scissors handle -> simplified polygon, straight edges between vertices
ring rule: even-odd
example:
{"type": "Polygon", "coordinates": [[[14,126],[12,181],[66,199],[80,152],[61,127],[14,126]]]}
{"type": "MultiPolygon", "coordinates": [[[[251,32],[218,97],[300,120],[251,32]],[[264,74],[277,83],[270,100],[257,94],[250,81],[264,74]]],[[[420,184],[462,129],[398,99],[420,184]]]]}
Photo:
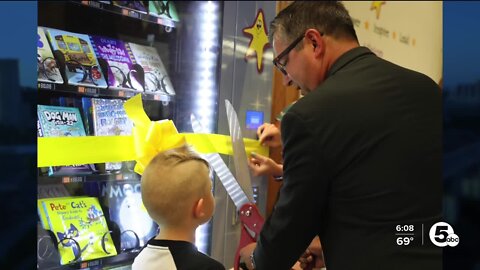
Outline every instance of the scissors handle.
{"type": "Polygon", "coordinates": [[[241,230],[240,241],[236,252],[234,266],[234,270],[239,270],[240,258],[240,250],[247,245],[251,243],[255,243],[264,223],[264,219],[260,214],[256,205],[251,203],[247,203],[242,206],[239,211],[240,222],[242,226],[241,230]]]}

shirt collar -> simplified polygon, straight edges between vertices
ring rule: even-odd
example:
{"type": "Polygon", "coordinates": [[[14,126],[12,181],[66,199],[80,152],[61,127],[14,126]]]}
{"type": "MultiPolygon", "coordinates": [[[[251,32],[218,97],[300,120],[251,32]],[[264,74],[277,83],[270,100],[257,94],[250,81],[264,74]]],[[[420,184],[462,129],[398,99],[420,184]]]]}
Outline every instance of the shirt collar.
{"type": "Polygon", "coordinates": [[[366,47],[359,46],[348,51],[339,57],[334,63],[328,72],[326,78],[330,77],[331,76],[341,69],[346,65],[357,58],[364,55],[370,54],[374,54],[371,50],[366,47]]]}

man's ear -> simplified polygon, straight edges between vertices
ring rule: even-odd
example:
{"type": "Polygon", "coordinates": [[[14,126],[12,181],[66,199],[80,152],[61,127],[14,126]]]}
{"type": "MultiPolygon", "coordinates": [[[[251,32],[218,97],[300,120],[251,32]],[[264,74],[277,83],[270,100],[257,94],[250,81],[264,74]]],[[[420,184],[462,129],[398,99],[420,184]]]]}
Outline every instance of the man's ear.
{"type": "Polygon", "coordinates": [[[306,46],[312,46],[309,48],[313,49],[313,51],[316,56],[321,54],[324,49],[324,42],[323,35],[315,29],[308,29],[305,34],[305,36],[308,41],[307,40],[308,45],[306,46]]]}

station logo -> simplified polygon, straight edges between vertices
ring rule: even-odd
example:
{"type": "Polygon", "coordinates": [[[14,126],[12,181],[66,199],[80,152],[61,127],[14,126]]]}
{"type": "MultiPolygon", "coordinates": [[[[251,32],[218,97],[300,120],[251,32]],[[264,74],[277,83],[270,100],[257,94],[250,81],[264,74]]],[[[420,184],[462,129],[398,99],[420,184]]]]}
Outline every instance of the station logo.
{"type": "Polygon", "coordinates": [[[453,228],[448,223],[444,222],[437,222],[430,228],[429,235],[430,239],[434,245],[438,246],[439,247],[443,247],[447,246],[454,247],[458,245],[459,243],[459,236],[455,234],[453,228]]]}

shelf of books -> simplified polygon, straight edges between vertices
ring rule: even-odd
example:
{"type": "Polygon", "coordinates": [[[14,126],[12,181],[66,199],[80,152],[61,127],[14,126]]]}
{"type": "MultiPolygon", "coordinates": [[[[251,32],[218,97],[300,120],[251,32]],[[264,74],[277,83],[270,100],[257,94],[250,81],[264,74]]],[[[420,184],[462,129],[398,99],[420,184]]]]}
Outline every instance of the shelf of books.
{"type": "MultiPolygon", "coordinates": [[[[169,1],[40,1],[37,47],[38,101],[37,112],[37,137],[88,136],[115,136],[132,134],[133,123],[127,116],[123,105],[128,98],[141,94],[145,110],[151,120],[175,119],[177,93],[174,89],[172,69],[180,69],[173,65],[177,45],[174,27],[178,26],[179,19],[174,3],[169,1]],[[119,28],[113,29],[111,24],[118,24],[119,28]],[[145,37],[157,34],[153,40],[145,37]],[[140,19],[133,23],[131,18],[140,19]],[[142,28],[146,23],[153,25],[142,28]]],[[[53,166],[38,168],[37,194],[38,226],[37,251],[38,269],[129,269],[135,257],[148,240],[157,234],[158,226],[149,216],[141,201],[140,176],[133,171],[135,161],[123,161],[98,164],[74,164],[66,166],[53,166]]]]}
{"type": "MultiPolygon", "coordinates": [[[[111,89],[106,89],[94,87],[83,86],[61,85],[49,82],[42,82],[38,81],[38,87],[39,91],[48,91],[59,94],[63,93],[66,94],[71,94],[80,96],[99,97],[119,98],[123,99],[127,99],[136,95],[140,93],[138,91],[124,90],[111,91],[111,89]]],[[[152,100],[165,102],[169,102],[173,101],[172,96],[167,94],[146,92],[140,92],[143,100],[152,100]]]]}

